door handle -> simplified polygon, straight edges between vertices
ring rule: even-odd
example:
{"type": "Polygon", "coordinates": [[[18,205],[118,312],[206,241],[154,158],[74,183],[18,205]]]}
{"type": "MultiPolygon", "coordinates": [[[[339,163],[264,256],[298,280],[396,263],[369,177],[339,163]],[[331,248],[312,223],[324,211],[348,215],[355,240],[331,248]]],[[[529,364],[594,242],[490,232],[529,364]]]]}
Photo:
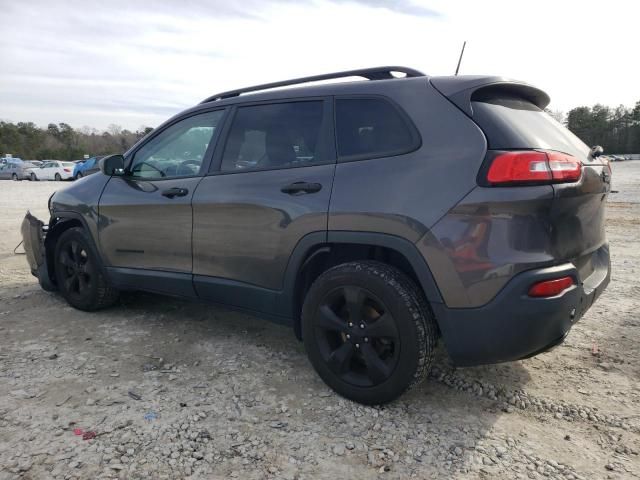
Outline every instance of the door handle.
{"type": "Polygon", "coordinates": [[[322,185],[318,183],[300,182],[294,182],[281,188],[281,192],[291,195],[297,195],[305,193],[315,193],[321,190],[322,185]]]}
{"type": "Polygon", "coordinates": [[[164,196],[171,199],[175,197],[179,197],[186,196],[188,193],[188,189],[175,187],[166,190],[162,192],[162,196],[164,196]]]}

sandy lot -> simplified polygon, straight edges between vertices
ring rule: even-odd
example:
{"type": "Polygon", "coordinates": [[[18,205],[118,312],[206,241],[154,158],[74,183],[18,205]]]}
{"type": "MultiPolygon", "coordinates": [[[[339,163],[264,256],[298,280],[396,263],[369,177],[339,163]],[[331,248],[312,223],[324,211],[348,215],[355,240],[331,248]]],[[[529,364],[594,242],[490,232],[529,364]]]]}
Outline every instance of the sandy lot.
{"type": "Polygon", "coordinates": [[[27,207],[45,219],[47,196],[65,184],[0,181],[0,478],[238,478],[242,479],[389,478],[640,478],[640,161],[614,164],[614,189],[608,208],[608,232],[613,258],[613,279],[607,291],[574,329],[563,346],[535,358],[503,365],[453,369],[442,351],[430,379],[393,404],[379,408],[364,407],[342,399],[326,388],[309,365],[303,348],[289,329],[244,315],[209,306],[146,294],[127,294],[117,307],[91,315],[74,310],[56,295],[43,292],[28,271],[25,257],[11,253],[19,240],[19,224],[27,207]],[[95,438],[85,440],[73,430],[95,432],[95,438]]]}

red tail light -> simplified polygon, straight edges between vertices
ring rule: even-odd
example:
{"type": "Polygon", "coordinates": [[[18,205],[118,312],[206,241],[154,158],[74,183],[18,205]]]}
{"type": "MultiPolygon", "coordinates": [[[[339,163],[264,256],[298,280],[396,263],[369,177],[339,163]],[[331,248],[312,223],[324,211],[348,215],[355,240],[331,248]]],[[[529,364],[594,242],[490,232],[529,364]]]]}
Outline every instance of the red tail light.
{"type": "Polygon", "coordinates": [[[574,283],[573,277],[567,276],[556,279],[542,281],[534,284],[530,288],[528,294],[531,297],[552,297],[558,295],[575,284],[574,283]]]}
{"type": "Polygon", "coordinates": [[[582,164],[579,160],[572,156],[557,152],[547,152],[550,167],[554,181],[559,182],[574,182],[580,179],[582,169],[582,164]]]}
{"type": "Polygon", "coordinates": [[[575,182],[580,178],[582,171],[582,163],[575,157],[557,152],[531,151],[508,151],[499,153],[493,159],[487,174],[487,181],[492,185],[537,184],[575,182]]]}
{"type": "Polygon", "coordinates": [[[65,171],[63,172],[70,173],[71,173],[71,170],[67,168],[62,169],[65,171]]]}

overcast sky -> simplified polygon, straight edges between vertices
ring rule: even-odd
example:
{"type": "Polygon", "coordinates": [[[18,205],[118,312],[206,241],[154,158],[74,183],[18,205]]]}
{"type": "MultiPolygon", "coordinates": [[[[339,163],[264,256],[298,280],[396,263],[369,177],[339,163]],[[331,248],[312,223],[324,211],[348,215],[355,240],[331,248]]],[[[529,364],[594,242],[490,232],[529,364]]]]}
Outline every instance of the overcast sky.
{"type": "Polygon", "coordinates": [[[33,121],[40,125],[65,122],[75,127],[89,126],[101,129],[113,123],[135,130],[142,125],[155,126],[168,117],[218,91],[287,78],[377,65],[407,65],[432,75],[453,74],[463,39],[468,42],[460,74],[497,74],[524,80],[545,89],[552,98],[551,108],[566,111],[575,106],[598,103],[633,105],[640,97],[639,27],[640,9],[630,0],[564,2],[559,0],[514,1],[396,0],[186,0],[175,1],[87,0],[0,0],[0,120],[33,121]]]}

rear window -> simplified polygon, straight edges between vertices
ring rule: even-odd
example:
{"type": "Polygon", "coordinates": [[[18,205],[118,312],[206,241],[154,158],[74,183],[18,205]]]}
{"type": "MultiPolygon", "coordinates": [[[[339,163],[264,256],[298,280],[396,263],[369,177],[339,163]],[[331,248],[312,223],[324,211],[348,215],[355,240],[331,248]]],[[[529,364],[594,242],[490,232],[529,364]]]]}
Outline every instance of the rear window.
{"type": "Polygon", "coordinates": [[[336,127],[338,154],[341,158],[378,157],[402,154],[416,149],[419,145],[419,139],[414,129],[395,106],[388,101],[380,98],[342,98],[336,100],[336,127]]]}
{"type": "Polygon", "coordinates": [[[76,165],[72,162],[62,162],[62,165],[66,167],[73,167],[76,165]]]}
{"type": "Polygon", "coordinates": [[[589,147],[570,131],[545,112],[529,101],[516,96],[489,94],[475,94],[472,100],[473,118],[482,129],[487,137],[490,149],[527,149],[534,148],[555,150],[581,157],[588,156],[589,147]]]}

